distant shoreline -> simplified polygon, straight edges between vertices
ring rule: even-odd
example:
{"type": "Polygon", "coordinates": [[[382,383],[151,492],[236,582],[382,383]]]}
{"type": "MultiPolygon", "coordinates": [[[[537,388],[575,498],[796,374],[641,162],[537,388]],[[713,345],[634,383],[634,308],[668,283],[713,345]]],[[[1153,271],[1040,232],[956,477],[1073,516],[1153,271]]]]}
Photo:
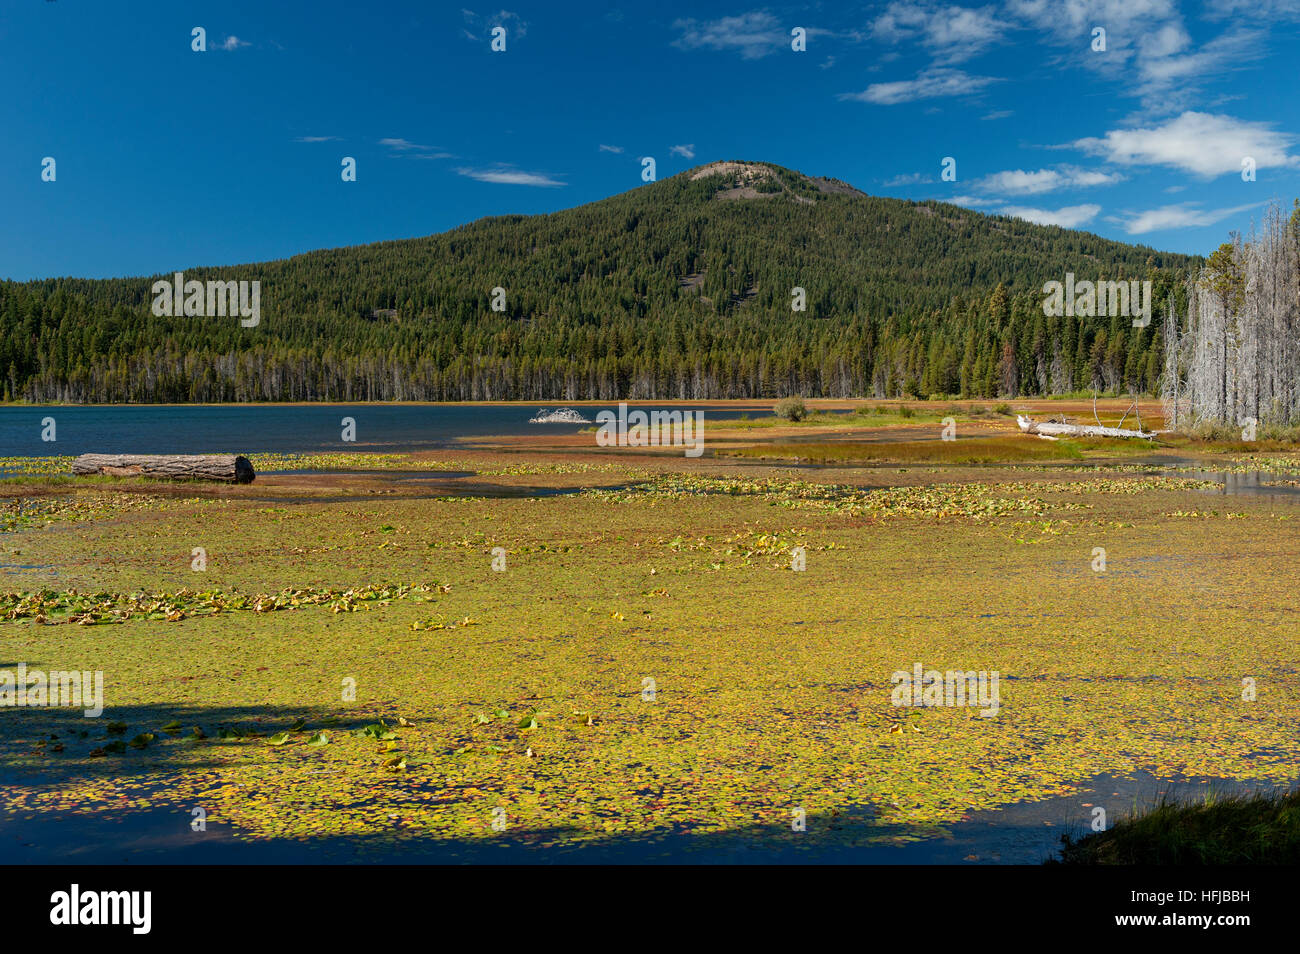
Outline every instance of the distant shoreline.
{"type": "MultiPolygon", "coordinates": [[[[780,398],[760,398],[756,399],[707,399],[701,400],[657,399],[586,399],[569,401],[552,399],[532,401],[509,400],[472,401],[332,401],[254,402],[83,403],[79,402],[55,403],[32,403],[14,402],[0,403],[0,408],[43,408],[66,407],[105,408],[138,407],[147,408],[182,407],[314,407],[353,406],[433,407],[510,406],[538,408],[573,407],[606,407],[624,403],[635,405],[746,408],[748,407],[769,408],[780,398]]],[[[808,404],[852,406],[873,401],[891,401],[895,403],[903,399],[815,399],[807,399],[808,404]]]]}
{"type": "MultiPolygon", "coordinates": [[[[682,406],[746,410],[755,409],[770,411],[780,398],[740,399],[584,399],[567,401],[552,399],[530,400],[452,401],[340,401],[246,402],[198,402],[44,403],[0,402],[0,409],[90,408],[157,408],[334,407],[514,407],[552,410],[567,407],[609,407],[617,405],[667,407],[682,406]]],[[[1050,396],[991,397],[946,397],[934,400],[916,397],[866,398],[803,398],[808,407],[831,410],[880,405],[948,406],[959,404],[977,405],[1010,402],[1025,408],[1072,409],[1075,404],[1091,406],[1091,400],[1074,393],[1050,396]]],[[[1125,407],[1133,396],[1108,394],[1097,397],[1097,406],[1103,408],[1122,402],[1125,407]]],[[[1143,395],[1138,398],[1150,406],[1161,402],[1157,396],[1143,395]]]]}

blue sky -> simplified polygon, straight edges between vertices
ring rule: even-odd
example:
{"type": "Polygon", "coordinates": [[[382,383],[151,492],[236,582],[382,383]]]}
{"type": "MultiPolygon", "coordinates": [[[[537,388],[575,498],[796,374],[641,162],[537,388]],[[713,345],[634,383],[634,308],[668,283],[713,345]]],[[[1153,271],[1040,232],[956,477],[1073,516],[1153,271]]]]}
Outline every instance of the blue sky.
{"type": "Polygon", "coordinates": [[[842,179],[874,194],[916,199],[937,198],[1177,251],[1207,253],[1277,199],[1288,205],[1300,192],[1300,111],[1294,94],[1300,50],[1300,0],[1002,0],[980,5],[922,2],[750,6],[746,3],[517,3],[491,7],[393,0],[201,3],[106,0],[2,0],[0,27],[0,278],[137,275],[282,257],[310,249],[424,235],[492,214],[549,212],[641,186],[641,157],[655,157],[659,179],[713,159],[757,159],[842,179]],[[490,50],[492,27],[505,27],[506,51],[490,50]],[[340,180],[344,156],[356,159],[357,181],[340,180]],[[957,181],[941,180],[942,158],[955,158],[957,181]],[[194,27],[206,30],[206,53],[191,50],[194,27]],[[807,50],[790,49],[795,27],[807,30],[807,50]],[[55,181],[41,181],[44,158],[55,159],[55,181]],[[1244,157],[1255,159],[1255,181],[1242,181],[1244,157]],[[1105,29],[1106,51],[1092,49],[1096,27],[1105,29]]]}

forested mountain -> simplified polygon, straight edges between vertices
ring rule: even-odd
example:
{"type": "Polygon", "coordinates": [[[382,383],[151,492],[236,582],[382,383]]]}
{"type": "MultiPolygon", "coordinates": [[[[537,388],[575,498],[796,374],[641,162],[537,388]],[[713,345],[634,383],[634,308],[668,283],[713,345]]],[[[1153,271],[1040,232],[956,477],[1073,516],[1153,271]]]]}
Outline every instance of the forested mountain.
{"type": "Polygon", "coordinates": [[[0,282],[0,364],[6,400],[113,402],[689,398],[962,394],[985,396],[1088,388],[1154,390],[1163,364],[1160,317],[1171,292],[1182,300],[1196,259],[942,204],[871,197],[835,180],[817,179],[764,163],[716,163],[591,204],[547,215],[491,217],[430,237],[319,251],[254,265],[186,269],[185,280],[261,281],[261,321],[245,328],[236,317],[155,317],[151,287],[158,278],[0,282]],[[1129,318],[1054,318],[1043,315],[1043,283],[1064,280],[1067,272],[1087,280],[1151,279],[1157,311],[1148,328],[1136,329],[1129,318]],[[795,287],[806,290],[806,311],[791,310],[795,287]],[[492,311],[494,288],[504,289],[504,311],[492,311]]]}

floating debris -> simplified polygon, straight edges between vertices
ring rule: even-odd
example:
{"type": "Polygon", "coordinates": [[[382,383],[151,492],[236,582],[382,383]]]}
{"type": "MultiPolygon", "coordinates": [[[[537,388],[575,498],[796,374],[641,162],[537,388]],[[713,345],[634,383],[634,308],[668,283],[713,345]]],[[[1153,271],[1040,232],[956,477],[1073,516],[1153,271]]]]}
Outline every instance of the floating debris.
{"type": "Polygon", "coordinates": [[[551,411],[544,408],[539,410],[535,416],[528,423],[554,423],[581,424],[592,423],[589,419],[583,417],[581,413],[571,408],[562,408],[551,411]]]}

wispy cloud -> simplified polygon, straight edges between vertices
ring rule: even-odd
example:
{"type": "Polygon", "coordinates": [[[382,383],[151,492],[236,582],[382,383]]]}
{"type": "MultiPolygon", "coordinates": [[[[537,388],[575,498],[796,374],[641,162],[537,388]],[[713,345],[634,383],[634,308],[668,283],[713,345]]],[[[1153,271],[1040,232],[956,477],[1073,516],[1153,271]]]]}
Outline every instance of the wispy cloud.
{"type": "Polygon", "coordinates": [[[554,178],[548,174],[522,171],[507,165],[502,164],[488,169],[463,167],[455,170],[458,174],[478,181],[490,183],[539,187],[563,187],[565,183],[554,178]]]}
{"type": "Polygon", "coordinates": [[[917,173],[899,174],[883,182],[883,187],[897,187],[911,185],[929,184],[935,181],[933,177],[922,173],[916,172],[917,173]]]}
{"type": "MultiPolygon", "coordinates": [[[[1186,26],[1183,6],[1178,0],[1003,0],[976,6],[941,0],[893,0],[870,21],[869,36],[894,54],[907,43],[929,55],[929,68],[907,87],[888,83],[855,97],[871,102],[905,102],[922,97],[915,92],[935,88],[936,71],[960,65],[1005,43],[1031,37],[1033,43],[1045,46],[1058,69],[1091,72],[1112,80],[1119,95],[1137,97],[1148,115],[1167,115],[1206,104],[1203,88],[1209,78],[1237,69],[1265,55],[1268,30],[1281,21],[1300,19],[1300,0],[1204,0],[1196,12],[1210,19],[1224,21],[1220,29],[1198,42],[1186,26]],[[1105,50],[1092,49],[1093,29],[1105,30],[1105,50]]],[[[956,77],[948,76],[947,82],[963,93],[956,77]]],[[[939,86],[936,95],[952,95],[939,86]]]]}
{"type": "Polygon", "coordinates": [[[340,137],[334,136],[305,136],[294,138],[294,142],[305,143],[320,143],[334,141],[339,141],[340,137]]]}
{"type": "Polygon", "coordinates": [[[1244,14],[1257,18],[1272,20],[1289,19],[1300,19],[1300,0],[1204,0],[1205,12],[1209,19],[1219,19],[1244,14]]]}
{"type": "Polygon", "coordinates": [[[1121,174],[1080,168],[1073,166],[1064,165],[1053,168],[1045,168],[1031,171],[1023,170],[1005,170],[977,179],[973,186],[980,191],[1008,195],[1037,195],[1067,188],[1090,187],[1114,184],[1126,178],[1121,174]]]}
{"type": "MultiPolygon", "coordinates": [[[[860,42],[866,35],[858,30],[834,30],[806,25],[806,21],[790,21],[779,19],[764,9],[708,20],[689,18],[677,19],[672,26],[681,33],[671,44],[681,50],[707,50],[736,53],[746,60],[760,59],[774,53],[791,50],[794,26],[800,26],[808,43],[829,41],[860,42]]],[[[824,69],[834,65],[835,57],[828,54],[820,65],[824,69]]]]}
{"type": "Polygon", "coordinates": [[[670,154],[680,156],[689,159],[695,158],[695,148],[693,143],[691,144],[683,144],[675,145],[670,148],[670,154]]]}
{"type": "Polygon", "coordinates": [[[520,39],[526,36],[528,24],[516,13],[510,11],[502,10],[494,14],[480,15],[468,9],[461,10],[464,21],[463,34],[465,38],[478,42],[485,42],[491,38],[491,32],[494,27],[500,26],[506,29],[507,42],[520,39]]]}
{"type": "Polygon", "coordinates": [[[944,68],[936,68],[921,72],[915,79],[873,84],[862,92],[841,94],[839,99],[866,102],[881,105],[893,105],[925,99],[966,95],[978,92],[998,80],[994,77],[974,76],[959,70],[944,68]]]}
{"type": "Polygon", "coordinates": [[[1017,206],[1005,206],[998,210],[999,214],[1015,217],[1041,225],[1054,225],[1066,228],[1076,228],[1093,220],[1102,208],[1095,204],[1083,204],[1064,207],[1054,210],[1017,206]]]}
{"type": "Polygon", "coordinates": [[[1088,36],[1088,28],[1104,22],[1115,32],[1129,32],[1134,26],[1178,16],[1179,0],[1067,0],[1007,0],[1006,9],[1011,14],[1057,32],[1088,36]]]}
{"type": "Polygon", "coordinates": [[[971,8],[927,2],[894,2],[871,23],[871,36],[878,40],[891,43],[914,39],[930,52],[938,64],[954,64],[982,54],[991,46],[1005,39],[1010,26],[1000,20],[993,7],[971,8]]]}
{"type": "Polygon", "coordinates": [[[413,143],[403,138],[383,138],[378,141],[379,145],[385,146],[396,151],[425,150],[429,150],[435,147],[427,146],[413,143]]]}
{"type": "Polygon", "coordinates": [[[753,11],[735,16],[730,16],[710,21],[700,21],[693,19],[679,19],[672,25],[683,33],[672,44],[681,49],[705,49],[738,52],[743,59],[758,59],[787,46],[790,39],[789,31],[775,16],[764,11],[753,11]]]}
{"type": "MultiPolygon", "coordinates": [[[[1020,26],[1034,30],[1043,40],[1061,49],[1073,65],[1111,75],[1131,95],[1139,96],[1148,112],[1165,114],[1198,104],[1200,86],[1209,75],[1236,68],[1260,55],[1268,14],[1252,1],[1251,19],[1246,23],[1217,33],[1198,47],[1186,27],[1180,2],[1169,0],[1006,0],[1005,13],[1020,26]],[[1106,51],[1093,53],[1088,43],[1079,43],[1097,26],[1106,30],[1106,51]]],[[[1211,6],[1228,7],[1238,5],[1212,0],[1211,6]]],[[[1279,7],[1287,6],[1286,0],[1274,0],[1279,7]]]]}
{"type": "Polygon", "coordinates": [[[1165,206],[1140,212],[1128,213],[1119,220],[1129,234],[1137,235],[1155,231],[1179,228],[1210,226],[1230,216],[1262,206],[1264,201],[1238,206],[1214,209],[1202,209],[1197,207],[1200,203],[1183,203],[1165,206]]]}
{"type": "Polygon", "coordinates": [[[603,144],[599,144],[598,151],[616,154],[621,154],[625,151],[623,147],[603,144]]]}
{"type": "Polygon", "coordinates": [[[250,46],[251,43],[243,40],[236,36],[232,35],[226,37],[218,47],[221,51],[232,52],[241,48],[250,46]]]}
{"type": "Polygon", "coordinates": [[[1076,140],[1072,146],[1117,164],[1160,166],[1175,168],[1207,179],[1230,172],[1241,172],[1243,157],[1254,158],[1257,169],[1297,165],[1300,159],[1287,152],[1296,139],[1291,135],[1274,130],[1269,123],[1240,120],[1229,116],[1188,111],[1160,125],[1112,130],[1103,136],[1076,140]]]}
{"type": "Polygon", "coordinates": [[[415,159],[428,160],[455,158],[455,154],[445,151],[441,147],[424,145],[412,142],[403,138],[383,138],[378,141],[379,145],[386,147],[390,150],[390,156],[404,156],[415,159]]]}
{"type": "Polygon", "coordinates": [[[1139,42],[1136,60],[1139,78],[1138,91],[1146,105],[1167,112],[1195,104],[1201,100],[1199,93],[1201,83],[1212,75],[1240,68],[1245,63],[1262,55],[1262,30],[1238,29],[1214,38],[1198,49],[1192,49],[1190,38],[1178,28],[1168,27],[1139,42]],[[1169,35],[1168,44],[1160,42],[1162,35],[1169,35]]]}

